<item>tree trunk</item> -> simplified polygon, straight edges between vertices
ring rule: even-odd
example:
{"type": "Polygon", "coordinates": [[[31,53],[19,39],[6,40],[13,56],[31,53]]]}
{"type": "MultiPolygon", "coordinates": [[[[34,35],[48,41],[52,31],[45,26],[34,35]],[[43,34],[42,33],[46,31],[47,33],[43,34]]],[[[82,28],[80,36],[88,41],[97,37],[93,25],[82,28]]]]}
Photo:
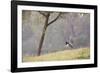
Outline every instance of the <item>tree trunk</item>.
{"type": "Polygon", "coordinates": [[[48,25],[48,22],[50,14],[48,13],[46,17],[45,23],[42,34],[39,45],[38,50],[38,51],[37,55],[40,56],[41,55],[41,51],[44,39],[46,30],[48,25]]]}

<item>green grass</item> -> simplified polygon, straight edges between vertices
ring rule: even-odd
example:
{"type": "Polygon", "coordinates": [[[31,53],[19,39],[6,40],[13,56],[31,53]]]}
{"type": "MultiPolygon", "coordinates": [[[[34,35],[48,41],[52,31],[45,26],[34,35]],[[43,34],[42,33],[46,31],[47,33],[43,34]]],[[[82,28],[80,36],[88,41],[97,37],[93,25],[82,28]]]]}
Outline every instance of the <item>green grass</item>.
{"type": "Polygon", "coordinates": [[[68,60],[82,59],[89,59],[90,57],[90,49],[88,48],[81,48],[77,49],[74,49],[61,51],[53,53],[43,55],[39,56],[24,56],[23,58],[23,62],[31,62],[44,61],[55,61],[68,60]]]}

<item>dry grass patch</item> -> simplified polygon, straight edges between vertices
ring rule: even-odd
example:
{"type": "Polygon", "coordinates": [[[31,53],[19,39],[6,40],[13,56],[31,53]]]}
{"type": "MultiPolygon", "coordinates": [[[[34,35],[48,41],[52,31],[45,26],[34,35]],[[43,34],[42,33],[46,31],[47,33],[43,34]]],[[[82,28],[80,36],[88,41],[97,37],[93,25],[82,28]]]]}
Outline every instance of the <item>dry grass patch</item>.
{"type": "Polygon", "coordinates": [[[90,57],[90,49],[88,48],[80,48],[78,49],[66,50],[53,53],[43,55],[39,56],[34,56],[36,57],[31,56],[23,57],[23,62],[29,62],[42,61],[56,61],[65,60],[69,60],[82,59],[89,59],[90,57]]]}

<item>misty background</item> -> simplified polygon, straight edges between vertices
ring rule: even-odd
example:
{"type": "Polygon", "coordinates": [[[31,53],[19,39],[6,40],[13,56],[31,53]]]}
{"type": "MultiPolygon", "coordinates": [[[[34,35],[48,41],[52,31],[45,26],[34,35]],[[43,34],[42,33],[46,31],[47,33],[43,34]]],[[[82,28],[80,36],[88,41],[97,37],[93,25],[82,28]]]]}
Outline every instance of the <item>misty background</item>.
{"type": "MultiPolygon", "coordinates": [[[[67,48],[65,47],[66,43],[65,43],[66,41],[70,42],[73,46],[74,47],[73,49],[85,47],[90,47],[90,14],[88,13],[83,13],[65,12],[67,13],[63,13],[61,17],[55,22],[49,26],[48,27],[46,31],[46,32],[42,48],[41,54],[45,54],[54,52],[59,51],[61,51],[69,49],[70,47],[67,48]]],[[[45,22],[45,18],[40,14],[36,11],[30,10],[23,10],[22,13],[22,54],[25,56],[29,55],[30,56],[36,56],[37,54],[38,49],[40,40],[42,34],[43,28],[45,22]]],[[[57,13],[53,13],[49,19],[49,21],[53,20],[57,15],[57,13]]]]}

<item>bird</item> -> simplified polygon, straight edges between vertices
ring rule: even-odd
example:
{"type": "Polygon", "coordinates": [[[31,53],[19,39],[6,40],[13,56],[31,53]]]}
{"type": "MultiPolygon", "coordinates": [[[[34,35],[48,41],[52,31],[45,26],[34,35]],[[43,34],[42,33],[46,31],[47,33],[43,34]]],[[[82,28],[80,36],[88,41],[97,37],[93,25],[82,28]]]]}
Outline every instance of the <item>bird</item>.
{"type": "Polygon", "coordinates": [[[69,47],[73,48],[72,44],[66,41],[66,45],[64,46],[69,47]]]}

